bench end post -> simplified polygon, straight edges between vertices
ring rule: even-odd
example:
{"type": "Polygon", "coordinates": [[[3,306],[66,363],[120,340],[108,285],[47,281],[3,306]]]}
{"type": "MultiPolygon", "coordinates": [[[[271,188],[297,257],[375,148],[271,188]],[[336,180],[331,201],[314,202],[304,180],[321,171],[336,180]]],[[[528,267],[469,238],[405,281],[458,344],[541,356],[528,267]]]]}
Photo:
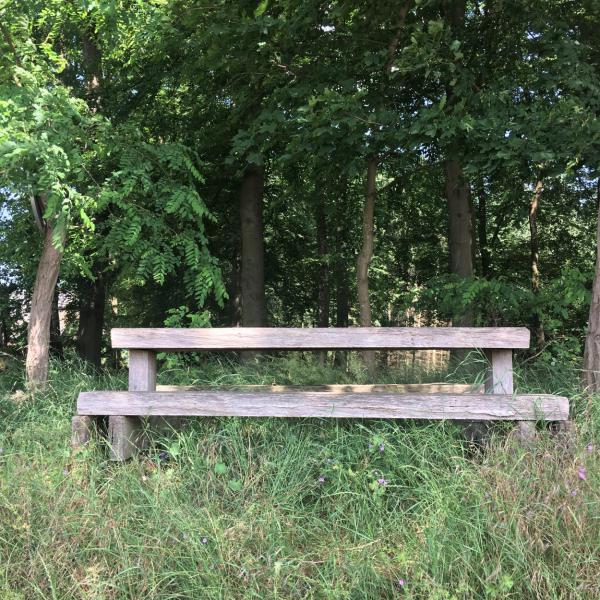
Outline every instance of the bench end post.
{"type": "MultiPolygon", "coordinates": [[[[109,423],[108,438],[110,446],[110,459],[116,461],[124,461],[134,456],[145,445],[142,418],[132,416],[113,416],[109,416],[109,423]]],[[[129,350],[129,382],[128,387],[129,391],[156,391],[156,352],[146,350],[129,350]]]]}
{"type": "MultiPolygon", "coordinates": [[[[486,377],[485,385],[487,393],[498,394],[514,394],[513,366],[513,349],[501,349],[499,350],[490,350],[486,351],[486,357],[489,363],[488,371],[486,377]]],[[[535,422],[531,421],[518,421],[516,425],[516,432],[515,439],[524,447],[531,447],[536,437],[535,422]]]]}
{"type": "Polygon", "coordinates": [[[92,416],[79,415],[75,415],[72,419],[71,448],[75,450],[82,448],[90,441],[94,425],[94,420],[92,416]]]}

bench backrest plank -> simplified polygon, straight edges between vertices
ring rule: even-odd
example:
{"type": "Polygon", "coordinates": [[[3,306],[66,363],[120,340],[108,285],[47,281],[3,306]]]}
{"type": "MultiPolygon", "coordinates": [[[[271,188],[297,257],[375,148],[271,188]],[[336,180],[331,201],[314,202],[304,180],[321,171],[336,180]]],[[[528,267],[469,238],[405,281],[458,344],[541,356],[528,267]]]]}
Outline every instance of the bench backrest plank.
{"type": "Polygon", "coordinates": [[[118,328],[111,331],[112,348],[164,351],[226,350],[303,350],[342,349],[346,350],[381,349],[451,349],[455,348],[508,349],[529,348],[530,334],[527,328],[508,327],[488,328],[466,327],[412,328],[390,327],[357,327],[353,328],[118,328]]]}

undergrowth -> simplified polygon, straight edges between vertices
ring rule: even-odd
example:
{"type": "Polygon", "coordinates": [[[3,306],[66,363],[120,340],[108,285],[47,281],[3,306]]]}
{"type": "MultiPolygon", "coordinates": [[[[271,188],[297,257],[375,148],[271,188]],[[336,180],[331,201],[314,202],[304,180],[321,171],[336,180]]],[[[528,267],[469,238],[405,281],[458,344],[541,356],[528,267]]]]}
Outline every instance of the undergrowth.
{"type": "MultiPolygon", "coordinates": [[[[79,390],[125,389],[126,372],[93,374],[77,361],[53,362],[49,389],[32,396],[23,391],[21,364],[6,365],[0,373],[0,599],[218,598],[435,598],[596,598],[600,596],[600,482],[598,477],[600,412],[597,401],[578,392],[576,372],[532,366],[516,375],[519,391],[561,393],[571,397],[576,430],[571,438],[557,438],[543,432],[535,449],[518,448],[505,427],[498,427],[484,451],[466,445],[456,424],[356,420],[199,418],[182,431],[154,435],[148,452],[124,465],[109,462],[101,439],[74,455],[69,449],[70,421],[79,390]]],[[[204,385],[275,383],[303,384],[369,382],[354,360],[347,371],[319,365],[309,354],[242,364],[216,356],[197,364],[184,364],[168,357],[162,362],[158,382],[204,385]]],[[[378,374],[378,382],[471,380],[479,359],[475,357],[467,367],[449,374],[392,370],[378,374]]]]}

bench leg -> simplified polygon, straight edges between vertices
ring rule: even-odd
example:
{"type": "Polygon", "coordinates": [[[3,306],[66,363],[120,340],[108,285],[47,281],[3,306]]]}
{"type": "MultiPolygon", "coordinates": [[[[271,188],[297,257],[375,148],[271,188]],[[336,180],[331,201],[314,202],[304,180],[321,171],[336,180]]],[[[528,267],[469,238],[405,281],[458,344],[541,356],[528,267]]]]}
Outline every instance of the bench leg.
{"type": "Polygon", "coordinates": [[[530,448],[534,446],[536,438],[536,424],[532,421],[518,421],[514,431],[514,438],[521,447],[526,448],[530,448]]]}
{"type": "Polygon", "coordinates": [[[138,451],[144,447],[144,435],[141,418],[137,417],[117,416],[111,416],[109,419],[108,440],[109,444],[110,460],[117,461],[124,461],[129,459],[136,455],[138,451]]]}
{"type": "Polygon", "coordinates": [[[519,421],[516,425],[517,434],[517,438],[522,446],[526,447],[531,446],[535,442],[536,436],[536,431],[535,422],[531,421],[519,421]]]}
{"type": "MultiPolygon", "coordinates": [[[[108,437],[111,450],[110,459],[117,461],[124,461],[134,456],[144,445],[143,424],[141,418],[130,416],[110,416],[108,437]]],[[[156,355],[153,351],[129,350],[129,391],[156,391],[156,355]]]]}
{"type": "MultiPolygon", "coordinates": [[[[486,350],[486,357],[489,363],[489,366],[485,382],[485,389],[486,393],[497,394],[513,394],[514,389],[513,380],[512,350],[508,349],[486,350]]],[[[516,425],[516,438],[521,445],[526,446],[530,446],[535,439],[536,435],[535,422],[531,421],[518,421],[516,425]]]]}
{"type": "Polygon", "coordinates": [[[71,447],[75,450],[85,446],[90,440],[94,426],[94,419],[90,416],[75,415],[72,419],[71,447]]]}

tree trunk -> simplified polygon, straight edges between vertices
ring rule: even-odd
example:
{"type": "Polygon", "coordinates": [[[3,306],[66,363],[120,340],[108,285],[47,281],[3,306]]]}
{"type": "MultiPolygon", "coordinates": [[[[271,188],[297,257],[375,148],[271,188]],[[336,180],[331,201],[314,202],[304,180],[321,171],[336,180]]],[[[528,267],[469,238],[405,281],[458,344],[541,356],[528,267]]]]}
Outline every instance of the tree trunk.
{"type": "MultiPolygon", "coordinates": [[[[346,253],[347,249],[345,241],[345,232],[342,224],[343,222],[341,213],[338,216],[338,225],[336,229],[335,242],[336,259],[335,270],[335,275],[336,295],[335,300],[336,306],[335,327],[348,327],[349,321],[350,297],[349,280],[349,276],[347,268],[348,263],[346,253]]],[[[340,368],[347,369],[347,352],[343,350],[338,350],[335,354],[334,365],[340,368]]],[[[346,200],[347,185],[344,182],[344,200],[346,200]]],[[[345,207],[345,201],[343,207],[345,207]]]]}
{"type": "MultiPolygon", "coordinates": [[[[368,327],[372,325],[371,307],[370,303],[368,271],[373,256],[374,238],[374,209],[377,195],[376,180],[378,162],[376,157],[371,157],[368,164],[366,189],[362,228],[362,247],[357,259],[357,284],[359,308],[359,324],[363,327],[368,327]]],[[[375,372],[375,351],[364,351],[362,354],[363,360],[370,374],[375,372]]]]}
{"type": "MultiPolygon", "coordinates": [[[[448,157],[445,163],[446,187],[446,194],[449,219],[448,240],[450,259],[450,272],[462,278],[470,278],[473,274],[473,239],[470,194],[469,184],[463,174],[457,150],[461,141],[457,140],[450,149],[448,157]]],[[[461,40],[466,8],[466,0],[450,0],[446,7],[454,39],[461,40]]],[[[459,317],[458,324],[464,326],[472,325],[473,321],[472,309],[468,309],[459,317]]],[[[449,88],[447,92],[448,104],[455,104],[453,89],[449,88]]]]}
{"type": "Polygon", "coordinates": [[[80,300],[79,319],[77,338],[77,350],[79,355],[91,365],[97,369],[101,368],[102,348],[102,339],[104,324],[106,297],[106,288],[103,276],[99,274],[95,281],[84,280],[85,290],[80,290],[81,296],[80,300]]]}
{"type": "Polygon", "coordinates": [[[239,327],[242,323],[242,308],[241,285],[241,276],[239,256],[235,256],[233,262],[229,285],[229,315],[230,325],[233,327],[239,327]]]}
{"type": "MultiPolygon", "coordinates": [[[[540,178],[536,184],[533,196],[530,205],[529,216],[530,238],[530,257],[531,279],[532,290],[535,297],[539,296],[540,286],[539,255],[539,241],[537,225],[537,220],[541,195],[543,191],[543,182],[540,178]]],[[[545,334],[540,312],[538,307],[534,306],[532,326],[536,343],[536,348],[539,352],[543,347],[545,342],[545,334]]]]}
{"type": "MultiPolygon", "coordinates": [[[[470,188],[468,182],[464,176],[458,156],[457,150],[465,141],[461,139],[456,139],[450,150],[445,164],[446,178],[446,194],[449,218],[448,239],[450,258],[450,271],[462,279],[472,278],[473,274],[473,231],[471,213],[470,188]]],[[[459,40],[463,39],[466,8],[466,0],[449,0],[446,8],[452,32],[453,39],[459,40]]],[[[463,428],[467,439],[481,441],[485,439],[487,434],[487,426],[485,422],[477,421],[469,421],[464,423],[463,428]]],[[[472,326],[474,322],[473,306],[467,306],[461,312],[455,324],[459,326],[472,326]]],[[[453,362],[460,363],[464,361],[467,351],[463,349],[458,349],[451,352],[451,358],[453,362]]],[[[452,86],[448,86],[447,90],[448,106],[455,105],[456,100],[452,86]]],[[[460,60],[455,60],[455,65],[460,69],[460,60]]]]}
{"type": "MultiPolygon", "coordinates": [[[[448,240],[450,259],[450,272],[462,278],[470,278],[473,274],[472,247],[472,224],[470,212],[470,186],[463,176],[462,169],[457,159],[452,158],[446,161],[446,194],[448,207],[449,221],[448,240]]],[[[471,326],[473,322],[473,314],[472,309],[468,309],[460,316],[457,325],[462,326],[471,326]]]]}
{"type": "Polygon", "coordinates": [[[101,69],[101,65],[102,57],[93,33],[88,31],[83,34],[82,39],[82,53],[83,63],[86,79],[86,88],[87,102],[93,112],[97,112],[100,108],[100,97],[102,76],[101,69]]]}
{"type": "MultiPolygon", "coordinates": [[[[346,263],[343,256],[339,257],[336,270],[336,327],[348,327],[349,323],[350,293],[346,263]]],[[[338,350],[335,354],[334,365],[343,369],[347,369],[347,352],[344,350],[338,350]]]]}
{"type": "Polygon", "coordinates": [[[473,273],[472,254],[472,238],[469,193],[469,185],[464,179],[459,161],[455,159],[446,160],[446,192],[449,215],[449,238],[450,268],[451,272],[465,278],[471,277],[473,273]]]}
{"type": "MultiPolygon", "coordinates": [[[[317,327],[329,327],[329,322],[330,318],[329,311],[330,298],[329,281],[329,267],[327,259],[329,250],[328,246],[327,225],[326,213],[322,204],[320,204],[317,209],[316,217],[317,241],[319,259],[318,280],[318,300],[317,323],[317,327]]],[[[325,365],[327,355],[327,351],[319,351],[319,361],[321,365],[325,365]]]]}
{"type": "Polygon", "coordinates": [[[28,343],[26,361],[26,377],[29,388],[39,388],[45,386],[48,378],[50,327],[54,293],[63,253],[63,248],[58,249],[54,246],[53,239],[54,228],[48,224],[45,230],[43,247],[37,271],[32,298],[28,329],[28,343]]]}
{"type": "MultiPolygon", "coordinates": [[[[93,274],[97,274],[95,280],[84,279],[79,286],[79,319],[76,346],[79,356],[96,369],[101,368],[102,338],[104,325],[106,298],[106,286],[104,276],[104,271],[107,265],[101,257],[92,261],[90,268],[93,274]]],[[[101,112],[102,70],[102,56],[94,33],[91,29],[82,35],[82,54],[86,88],[86,101],[92,112],[101,112]]],[[[97,224],[103,222],[106,218],[107,214],[97,214],[96,219],[97,224]]]]}
{"type": "MultiPolygon", "coordinates": [[[[108,301],[108,310],[105,314],[105,327],[108,331],[116,324],[118,324],[119,308],[117,298],[113,296],[111,297],[107,295],[106,297],[108,301]]],[[[121,351],[118,349],[114,349],[110,348],[107,354],[106,367],[107,369],[118,370],[122,368],[121,351]]]]}
{"type": "MultiPolygon", "coordinates": [[[[267,323],[264,277],[264,233],[262,215],[262,203],[264,188],[264,167],[255,165],[249,165],[246,170],[241,183],[240,196],[241,257],[241,273],[242,327],[264,327],[267,323]]],[[[256,352],[246,351],[241,354],[243,359],[251,359],[256,356],[256,352]]]]}
{"type": "Polygon", "coordinates": [[[471,259],[473,274],[476,274],[476,270],[478,247],[478,239],[475,233],[477,230],[477,217],[473,201],[473,197],[471,193],[469,193],[469,213],[471,217],[471,259]]]}
{"type": "Polygon", "coordinates": [[[8,327],[4,319],[0,319],[0,347],[8,347],[10,339],[10,335],[8,327]]]}
{"type": "Polygon", "coordinates": [[[598,206],[596,236],[596,255],[595,272],[592,290],[592,295],[589,312],[588,327],[585,343],[582,380],[584,386],[589,393],[596,393],[600,391],[600,182],[599,180],[597,190],[598,206]]]}
{"type": "Polygon", "coordinates": [[[53,297],[50,330],[50,349],[52,354],[60,358],[64,358],[64,352],[60,328],[59,301],[59,296],[57,287],[55,285],[55,289],[53,297]]]}
{"type": "Polygon", "coordinates": [[[489,278],[490,274],[490,257],[487,234],[487,199],[483,181],[481,181],[479,185],[478,202],[478,221],[478,232],[481,267],[482,276],[485,278],[489,278]]]}

